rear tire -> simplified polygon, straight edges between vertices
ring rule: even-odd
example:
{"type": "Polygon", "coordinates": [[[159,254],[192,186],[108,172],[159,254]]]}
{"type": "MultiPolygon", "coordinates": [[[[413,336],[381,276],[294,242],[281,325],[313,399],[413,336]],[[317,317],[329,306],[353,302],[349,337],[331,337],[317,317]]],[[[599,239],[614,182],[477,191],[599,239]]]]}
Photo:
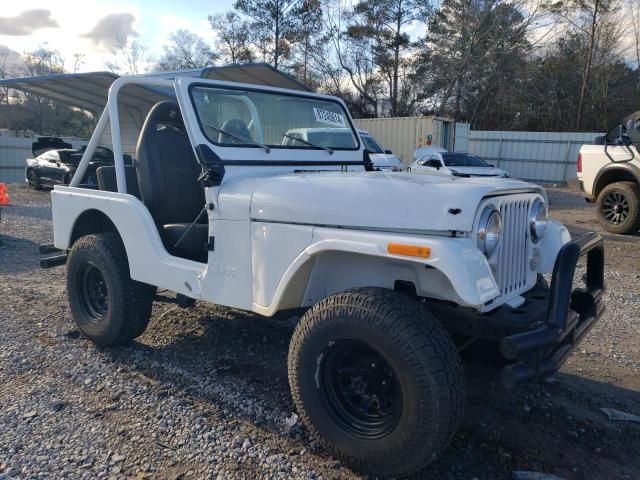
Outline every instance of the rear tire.
{"type": "Polygon", "coordinates": [[[70,251],[67,263],[67,289],[72,315],[81,332],[94,343],[103,346],[108,346],[126,343],[142,334],[145,330],[150,319],[155,287],[132,280],[130,276],[126,252],[119,236],[115,232],[85,236],[76,241],[70,251]]]}
{"type": "Polygon", "coordinates": [[[640,228],[640,188],[635,182],[615,182],[605,187],[598,196],[596,203],[599,222],[605,230],[615,234],[631,234],[637,232],[640,228]]]}
{"type": "Polygon", "coordinates": [[[403,476],[418,472],[435,459],[453,438],[463,414],[465,393],[462,365],[455,345],[439,322],[420,304],[404,294],[380,288],[354,289],[326,298],[307,311],[295,329],[290,345],[288,361],[289,378],[293,400],[302,420],[315,438],[336,457],[359,470],[382,476],[403,476]]]}
{"type": "Polygon", "coordinates": [[[34,190],[41,190],[42,188],[40,181],[36,173],[33,169],[31,169],[27,171],[27,182],[30,188],[34,190]]]}

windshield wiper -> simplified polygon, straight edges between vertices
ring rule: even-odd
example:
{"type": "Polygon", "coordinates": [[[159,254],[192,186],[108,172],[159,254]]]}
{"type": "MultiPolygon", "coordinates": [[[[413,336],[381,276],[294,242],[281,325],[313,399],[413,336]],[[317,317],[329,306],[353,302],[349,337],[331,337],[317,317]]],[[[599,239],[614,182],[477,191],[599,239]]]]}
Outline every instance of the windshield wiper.
{"type": "Polygon", "coordinates": [[[305,140],[283,133],[283,136],[290,139],[306,144],[313,147],[322,149],[329,152],[330,155],[333,155],[334,151],[332,148],[314,144],[305,140]]]}
{"type": "Polygon", "coordinates": [[[264,149],[266,153],[270,153],[271,148],[264,144],[253,141],[231,133],[210,124],[206,124],[204,125],[215,130],[218,132],[233,138],[246,144],[250,145],[257,146],[264,149]]]}

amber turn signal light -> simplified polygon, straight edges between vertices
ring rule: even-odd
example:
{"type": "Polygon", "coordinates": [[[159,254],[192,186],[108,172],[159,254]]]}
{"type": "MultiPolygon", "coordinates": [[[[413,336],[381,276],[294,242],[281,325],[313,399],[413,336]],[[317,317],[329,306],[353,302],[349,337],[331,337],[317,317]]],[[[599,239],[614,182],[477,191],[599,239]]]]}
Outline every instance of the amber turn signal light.
{"type": "Polygon", "coordinates": [[[401,244],[395,243],[389,243],[387,249],[388,253],[395,255],[411,256],[423,258],[429,258],[430,254],[430,248],[421,246],[401,244]]]}

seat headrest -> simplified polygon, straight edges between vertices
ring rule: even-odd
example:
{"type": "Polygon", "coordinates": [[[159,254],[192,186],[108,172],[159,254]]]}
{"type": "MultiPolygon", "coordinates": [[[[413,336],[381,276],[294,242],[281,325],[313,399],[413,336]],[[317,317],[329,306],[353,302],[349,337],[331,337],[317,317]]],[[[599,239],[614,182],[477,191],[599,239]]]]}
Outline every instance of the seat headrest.
{"type": "Polygon", "coordinates": [[[184,125],[183,119],[177,102],[173,101],[164,101],[157,103],[152,107],[147,116],[146,125],[148,129],[150,127],[154,130],[158,130],[163,126],[169,125],[182,128],[184,125]]]}

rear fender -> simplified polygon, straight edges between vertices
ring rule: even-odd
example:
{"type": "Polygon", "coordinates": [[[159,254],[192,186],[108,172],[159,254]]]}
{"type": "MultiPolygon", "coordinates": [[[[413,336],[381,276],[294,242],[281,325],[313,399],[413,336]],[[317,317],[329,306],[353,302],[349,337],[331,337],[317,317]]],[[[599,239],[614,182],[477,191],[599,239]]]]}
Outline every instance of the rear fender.
{"type": "Polygon", "coordinates": [[[172,256],[165,250],[155,224],[148,210],[141,201],[131,195],[119,193],[70,187],[56,186],[51,195],[54,232],[54,246],[62,250],[70,249],[74,240],[73,235],[76,224],[83,214],[91,210],[101,212],[111,221],[124,243],[132,279],[174,291],[195,298],[200,298],[201,292],[199,277],[203,269],[202,265],[196,262],[172,256]]]}

